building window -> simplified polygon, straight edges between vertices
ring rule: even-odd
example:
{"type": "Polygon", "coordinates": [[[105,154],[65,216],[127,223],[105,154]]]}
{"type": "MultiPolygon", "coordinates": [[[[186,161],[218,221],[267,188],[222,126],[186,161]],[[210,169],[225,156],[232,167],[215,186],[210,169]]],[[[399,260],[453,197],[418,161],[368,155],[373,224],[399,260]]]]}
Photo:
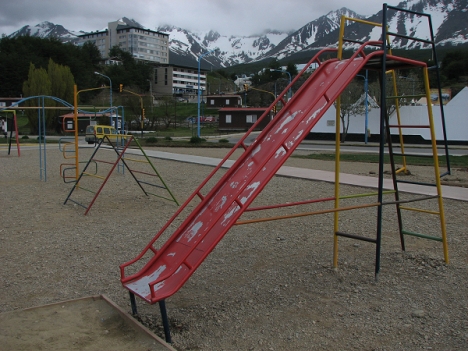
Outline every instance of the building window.
{"type": "Polygon", "coordinates": [[[225,104],[228,105],[230,104],[230,100],[228,99],[227,98],[225,104]]]}
{"type": "Polygon", "coordinates": [[[210,105],[215,105],[215,100],[214,99],[210,99],[210,105]]]}
{"type": "Polygon", "coordinates": [[[226,115],[226,124],[228,124],[232,123],[232,115],[226,115]]]}
{"type": "Polygon", "coordinates": [[[255,123],[257,120],[257,115],[246,115],[246,123],[255,123]]]}

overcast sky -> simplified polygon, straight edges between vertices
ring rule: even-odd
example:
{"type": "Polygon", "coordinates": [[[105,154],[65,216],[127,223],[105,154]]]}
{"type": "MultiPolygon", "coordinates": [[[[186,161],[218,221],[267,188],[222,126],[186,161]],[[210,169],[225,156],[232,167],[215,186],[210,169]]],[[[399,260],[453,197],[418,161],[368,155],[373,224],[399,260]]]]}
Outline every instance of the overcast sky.
{"type": "MultiPolygon", "coordinates": [[[[382,2],[374,0],[291,0],[287,1],[257,0],[243,1],[231,0],[105,0],[0,0],[0,34],[10,34],[26,25],[34,26],[44,21],[62,25],[67,29],[75,31],[82,30],[86,32],[106,28],[108,22],[124,17],[136,20],[146,28],[154,30],[159,26],[167,24],[193,31],[207,31],[213,29],[224,35],[243,35],[260,34],[267,29],[273,29],[285,31],[298,29],[307,23],[331,11],[346,7],[362,15],[371,15],[382,9],[382,2]]],[[[399,1],[389,2],[390,5],[396,5],[399,1]]]]}

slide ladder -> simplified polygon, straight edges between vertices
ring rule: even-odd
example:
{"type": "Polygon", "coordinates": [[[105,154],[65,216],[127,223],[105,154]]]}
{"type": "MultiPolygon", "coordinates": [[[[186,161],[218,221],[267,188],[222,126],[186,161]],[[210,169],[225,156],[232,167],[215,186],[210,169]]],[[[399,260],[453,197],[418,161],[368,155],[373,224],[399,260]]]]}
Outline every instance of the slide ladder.
{"type": "MultiPolygon", "coordinates": [[[[338,58],[340,58],[344,42],[361,43],[353,38],[346,38],[344,34],[346,21],[352,21],[382,28],[382,62],[375,61],[367,65],[370,70],[379,68],[381,76],[381,101],[379,159],[377,213],[377,232],[375,238],[348,233],[339,230],[339,211],[335,212],[334,241],[334,256],[333,263],[334,267],[338,267],[338,238],[343,237],[365,241],[376,245],[376,252],[375,275],[377,280],[380,268],[380,259],[383,215],[382,210],[384,205],[395,205],[400,235],[401,249],[405,250],[405,235],[442,242],[445,263],[449,263],[445,218],[440,177],[450,173],[450,167],[444,116],[442,103],[440,106],[447,166],[447,173],[440,173],[436,138],[431,104],[427,103],[427,125],[409,125],[404,123],[400,113],[400,100],[425,97],[427,101],[431,101],[430,96],[429,77],[427,65],[421,62],[414,61],[412,66],[404,67],[394,61],[395,57],[391,53],[391,45],[390,36],[418,42],[424,42],[432,47],[432,55],[436,64],[437,62],[430,15],[390,6],[383,4],[383,24],[342,16],[340,38],[338,58]],[[403,129],[426,128],[430,130],[432,149],[432,153],[429,157],[433,159],[434,175],[434,183],[418,183],[397,178],[398,173],[409,173],[406,163],[406,156],[414,156],[421,157],[421,155],[412,155],[405,152],[403,129]],[[407,12],[427,19],[431,40],[408,36],[388,31],[387,10],[407,12]],[[403,224],[404,220],[403,211],[422,213],[438,217],[441,231],[441,236],[419,233],[404,228],[403,224]],[[407,71],[414,69],[422,69],[422,76],[424,80],[424,94],[412,95],[399,95],[397,87],[397,71],[403,68],[407,71]],[[394,201],[384,200],[383,173],[385,149],[385,144],[387,144],[391,170],[394,196],[394,201]],[[433,194],[409,197],[400,195],[399,186],[402,183],[434,187],[433,194]],[[390,129],[398,130],[400,152],[395,152],[390,129]],[[386,109],[389,104],[394,104],[397,123],[390,124],[390,119],[386,109]],[[418,207],[408,205],[418,203],[424,203],[436,200],[435,210],[422,205],[418,207]],[[396,165],[395,156],[401,156],[403,166],[397,169],[396,165]],[[387,83],[392,86],[391,93],[386,87],[387,83]]],[[[339,208],[339,172],[335,172],[335,208],[339,208]]],[[[437,71],[437,81],[440,101],[442,101],[439,75],[437,71]]],[[[338,135],[335,154],[339,155],[340,148],[338,135]]],[[[438,65],[431,68],[438,70],[438,65]]],[[[351,25],[348,31],[353,32],[351,25]]],[[[337,127],[340,120],[337,116],[337,127]]]]}
{"type": "MultiPolygon", "coordinates": [[[[427,44],[431,47],[434,66],[430,67],[424,66],[422,74],[424,83],[424,92],[422,96],[426,98],[427,104],[427,124],[415,126],[403,123],[400,116],[398,100],[405,97],[399,95],[396,85],[396,73],[392,70],[393,90],[393,96],[387,97],[386,104],[390,98],[395,101],[397,116],[397,124],[389,124],[389,117],[385,115],[385,121],[389,154],[395,192],[395,200],[400,233],[401,247],[405,251],[405,236],[410,236],[442,242],[445,262],[449,264],[448,246],[441,185],[441,177],[451,173],[450,160],[447,137],[439,69],[431,16],[423,13],[395,7],[384,4],[383,9],[383,17],[382,34],[385,39],[383,47],[389,47],[388,39],[390,36],[427,44]],[[404,143],[403,130],[414,128],[426,128],[430,130],[432,151],[432,155],[428,156],[433,160],[434,174],[434,182],[420,183],[399,179],[395,176],[400,172],[408,173],[406,158],[414,156],[421,157],[421,155],[413,155],[405,151],[404,143]],[[405,12],[427,20],[430,40],[398,34],[388,30],[386,13],[390,11],[405,12]],[[441,120],[446,167],[446,171],[441,174],[439,163],[439,155],[435,132],[434,119],[431,104],[431,94],[429,82],[429,69],[434,69],[436,73],[436,80],[439,99],[440,116],[441,120]],[[440,237],[410,230],[403,226],[403,217],[402,212],[417,212],[438,217],[441,231],[440,237]],[[400,197],[398,189],[402,183],[428,186],[435,189],[434,194],[404,201],[400,197]],[[394,152],[390,132],[392,128],[399,130],[400,152],[394,152]],[[433,199],[437,202],[436,209],[430,209],[420,206],[415,208],[414,203],[433,199]],[[395,156],[401,156],[403,164],[398,170],[395,165],[395,156]]],[[[384,49],[384,59],[387,53],[384,49]]]]}

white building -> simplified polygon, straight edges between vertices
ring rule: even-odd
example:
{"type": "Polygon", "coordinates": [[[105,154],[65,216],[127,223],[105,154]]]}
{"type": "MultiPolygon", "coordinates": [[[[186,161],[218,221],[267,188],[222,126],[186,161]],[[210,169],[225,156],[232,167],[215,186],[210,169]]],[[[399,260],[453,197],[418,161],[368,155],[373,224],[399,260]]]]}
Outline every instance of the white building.
{"type": "Polygon", "coordinates": [[[187,99],[194,98],[198,93],[198,88],[201,90],[201,95],[204,95],[206,90],[206,84],[207,80],[206,75],[207,71],[203,69],[200,70],[200,78],[198,75],[198,68],[186,66],[164,65],[160,65],[154,68],[154,76],[152,80],[151,89],[152,92],[155,97],[159,97],[165,95],[173,95],[183,97],[187,99]],[[198,82],[200,79],[200,86],[198,87],[198,82]]]}
{"type": "MultiPolygon", "coordinates": [[[[460,143],[468,143],[468,86],[461,91],[455,97],[444,106],[444,112],[446,128],[447,140],[451,142],[460,143]]],[[[429,123],[427,106],[401,106],[400,110],[401,124],[415,126],[427,126],[429,123]]],[[[318,122],[311,132],[311,135],[318,134],[330,134],[328,139],[332,139],[335,133],[335,109],[333,105],[318,122]]],[[[350,122],[348,132],[349,135],[362,135],[362,142],[364,138],[366,120],[365,115],[350,116],[350,122]]],[[[368,119],[367,124],[372,136],[380,134],[380,109],[376,108],[371,108],[368,114],[368,119]]],[[[403,136],[413,136],[415,140],[419,138],[422,141],[431,141],[430,128],[403,128],[403,136]]],[[[436,138],[439,141],[443,141],[444,137],[443,133],[440,106],[434,105],[432,108],[436,138]]],[[[390,117],[389,125],[397,125],[397,120],[396,111],[390,117]]],[[[391,135],[398,135],[399,132],[397,128],[391,128],[391,135]]]]}
{"type": "Polygon", "coordinates": [[[150,62],[167,64],[169,61],[169,35],[161,32],[141,28],[134,26],[130,26],[121,20],[108,23],[108,28],[103,30],[79,35],[77,45],[82,45],[86,42],[93,42],[99,50],[103,59],[108,59],[110,49],[115,46],[119,46],[123,50],[130,52],[135,59],[150,62]]]}

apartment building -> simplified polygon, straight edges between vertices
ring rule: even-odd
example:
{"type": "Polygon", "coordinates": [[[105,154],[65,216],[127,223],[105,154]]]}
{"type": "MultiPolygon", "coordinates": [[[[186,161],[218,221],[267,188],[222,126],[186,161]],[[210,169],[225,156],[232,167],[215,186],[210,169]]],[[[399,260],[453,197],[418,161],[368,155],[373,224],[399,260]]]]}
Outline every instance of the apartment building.
{"type": "MultiPolygon", "coordinates": [[[[157,97],[163,95],[172,95],[182,97],[189,99],[192,98],[198,94],[198,68],[185,66],[165,65],[161,65],[154,68],[154,75],[152,85],[152,92],[157,97]]],[[[203,96],[206,90],[206,70],[200,70],[200,89],[203,96]]]]}
{"type": "Polygon", "coordinates": [[[169,35],[164,33],[129,25],[121,20],[109,22],[106,29],[85,34],[78,36],[78,40],[77,45],[82,45],[86,42],[93,42],[96,46],[104,59],[109,59],[109,50],[115,46],[119,46],[121,49],[131,53],[135,59],[155,63],[169,64],[169,35]]]}

